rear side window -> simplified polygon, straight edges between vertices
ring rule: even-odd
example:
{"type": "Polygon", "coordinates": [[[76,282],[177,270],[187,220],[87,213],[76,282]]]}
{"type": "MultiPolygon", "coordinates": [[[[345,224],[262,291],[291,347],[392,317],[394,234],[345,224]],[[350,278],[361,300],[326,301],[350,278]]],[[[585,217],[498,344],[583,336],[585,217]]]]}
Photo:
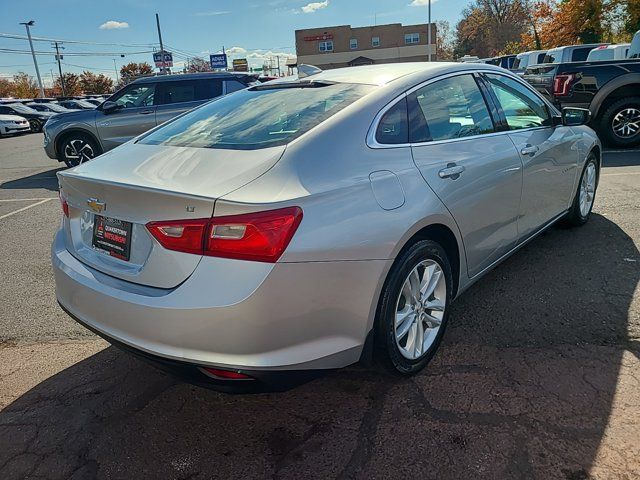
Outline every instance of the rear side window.
{"type": "Polygon", "coordinates": [[[540,64],[543,63],[546,55],[545,53],[539,53],[536,60],[536,64],[540,64]]]}
{"type": "Polygon", "coordinates": [[[222,84],[219,79],[209,78],[208,79],[186,80],[163,82],[159,84],[160,94],[161,100],[160,104],[169,104],[208,100],[216,97],[222,95],[222,84]]]}
{"type": "Polygon", "coordinates": [[[225,80],[226,89],[226,93],[231,93],[248,87],[244,84],[236,80],[227,80],[226,82],[225,80]]]}
{"type": "Polygon", "coordinates": [[[375,137],[377,142],[381,144],[405,144],[409,142],[407,108],[407,101],[405,97],[393,106],[383,115],[378,124],[375,137]]]}
{"type": "Polygon", "coordinates": [[[251,150],[287,144],[373,90],[374,86],[354,84],[324,84],[308,83],[282,84],[257,86],[228,95],[206,104],[168,123],[139,140],[141,144],[165,145],[191,147],[244,150],[251,150]]]}
{"type": "Polygon", "coordinates": [[[460,75],[435,82],[424,87],[409,95],[408,101],[410,130],[410,140],[413,143],[461,138],[494,132],[494,125],[483,97],[472,75],[460,75]]]}
{"type": "Polygon", "coordinates": [[[586,61],[590,51],[594,48],[590,47],[587,47],[585,48],[579,48],[575,49],[572,53],[571,60],[573,62],[577,62],[586,61]]]}

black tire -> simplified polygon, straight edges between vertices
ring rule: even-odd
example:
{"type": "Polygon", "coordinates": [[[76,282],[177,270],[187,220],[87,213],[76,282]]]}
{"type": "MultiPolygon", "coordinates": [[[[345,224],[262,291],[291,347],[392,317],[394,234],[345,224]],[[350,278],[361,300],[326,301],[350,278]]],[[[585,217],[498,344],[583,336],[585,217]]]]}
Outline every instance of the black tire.
{"type": "Polygon", "coordinates": [[[588,156],[581,174],[571,207],[564,219],[565,226],[583,226],[589,219],[595,200],[599,178],[599,172],[598,163],[596,155],[592,152],[588,156]],[[586,214],[583,214],[580,204],[580,194],[583,182],[587,173],[590,164],[593,164],[595,168],[595,183],[591,203],[586,214]]]}
{"type": "Polygon", "coordinates": [[[609,106],[602,114],[600,118],[599,131],[607,144],[618,147],[632,147],[640,144],[640,128],[633,133],[625,135],[614,130],[614,124],[620,125],[620,121],[624,122],[625,118],[629,119],[633,118],[636,122],[640,122],[640,97],[628,97],[620,99],[609,106]]]}
{"type": "Polygon", "coordinates": [[[30,119],[29,121],[30,129],[32,133],[37,133],[42,131],[43,125],[41,121],[37,119],[30,119]]]}
{"type": "Polygon", "coordinates": [[[382,291],[376,318],[376,359],[396,373],[404,375],[411,375],[417,373],[425,367],[434,355],[440,343],[447,324],[453,282],[451,267],[445,251],[438,243],[430,240],[420,240],[409,247],[397,258],[388,276],[382,291]],[[396,339],[395,317],[403,284],[415,267],[425,260],[430,260],[436,262],[442,271],[446,287],[446,299],[440,326],[430,346],[415,359],[409,359],[402,354],[396,339]]]}
{"type": "Polygon", "coordinates": [[[102,153],[100,147],[94,139],[88,135],[81,132],[73,132],[66,135],[60,142],[58,151],[59,158],[70,168],[78,165],[94,158],[102,153]]]}

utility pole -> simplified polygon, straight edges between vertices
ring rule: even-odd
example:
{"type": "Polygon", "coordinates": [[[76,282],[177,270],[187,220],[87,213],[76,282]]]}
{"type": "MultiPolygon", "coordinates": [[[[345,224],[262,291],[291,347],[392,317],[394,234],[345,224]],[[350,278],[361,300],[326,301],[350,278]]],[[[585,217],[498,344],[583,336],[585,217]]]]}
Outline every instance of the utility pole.
{"type": "Polygon", "coordinates": [[[116,59],[114,58],[113,57],[114,68],[116,84],[120,83],[119,82],[119,76],[116,63],[116,59]]]}
{"type": "Polygon", "coordinates": [[[163,65],[160,69],[161,73],[165,73],[164,60],[164,50],[161,32],[159,19],[159,15],[157,13],[155,14],[156,18],[157,28],[159,40],[161,56],[162,64],[163,65]]]}
{"type": "Polygon", "coordinates": [[[38,82],[39,88],[40,97],[45,98],[43,85],[40,74],[36,58],[30,33],[30,28],[28,28],[36,23],[32,20],[28,22],[20,22],[20,24],[25,25],[29,42],[34,64],[38,82]]]}
{"type": "Polygon", "coordinates": [[[428,3],[428,49],[429,47],[428,56],[428,61],[431,62],[432,60],[432,45],[431,40],[432,36],[431,13],[431,0],[429,0],[428,3]]]}
{"type": "Polygon", "coordinates": [[[279,55],[275,58],[277,58],[278,77],[282,76],[281,75],[280,63],[280,59],[279,55]]]}
{"type": "Polygon", "coordinates": [[[54,43],[53,41],[56,51],[56,57],[58,65],[59,71],[59,75],[63,98],[65,95],[65,87],[61,66],[61,57],[59,51],[59,42],[55,41],[54,43]]]}

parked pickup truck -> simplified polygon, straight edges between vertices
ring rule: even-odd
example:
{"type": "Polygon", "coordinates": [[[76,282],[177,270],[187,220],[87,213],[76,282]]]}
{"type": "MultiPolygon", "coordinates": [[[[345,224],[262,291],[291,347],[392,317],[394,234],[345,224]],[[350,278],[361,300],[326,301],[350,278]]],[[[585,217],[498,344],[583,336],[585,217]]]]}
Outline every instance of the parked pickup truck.
{"type": "Polygon", "coordinates": [[[531,66],[526,69],[523,78],[554,103],[558,108],[569,107],[588,108],[591,112],[591,125],[606,142],[612,146],[625,147],[640,145],[640,59],[637,54],[640,37],[640,31],[634,38],[629,54],[636,57],[623,60],[584,62],[546,63],[531,66]]]}

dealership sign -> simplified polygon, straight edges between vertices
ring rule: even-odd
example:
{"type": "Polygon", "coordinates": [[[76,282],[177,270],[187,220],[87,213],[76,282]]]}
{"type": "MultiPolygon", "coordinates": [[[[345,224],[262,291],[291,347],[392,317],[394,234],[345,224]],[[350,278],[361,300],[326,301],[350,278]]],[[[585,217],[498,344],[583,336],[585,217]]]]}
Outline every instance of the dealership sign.
{"type": "Polygon", "coordinates": [[[210,65],[212,69],[226,69],[228,65],[227,62],[227,58],[226,54],[213,54],[211,55],[210,56],[210,65]]]}
{"type": "Polygon", "coordinates": [[[324,34],[322,35],[310,36],[306,36],[304,37],[304,41],[321,41],[334,39],[332,34],[324,34]]]}
{"type": "Polygon", "coordinates": [[[242,59],[234,59],[232,63],[234,72],[235,71],[244,72],[248,72],[248,62],[246,58],[242,59]]]}
{"type": "Polygon", "coordinates": [[[154,51],[153,56],[154,62],[156,67],[160,68],[173,67],[173,61],[171,52],[163,51],[155,52],[154,51]]]}

